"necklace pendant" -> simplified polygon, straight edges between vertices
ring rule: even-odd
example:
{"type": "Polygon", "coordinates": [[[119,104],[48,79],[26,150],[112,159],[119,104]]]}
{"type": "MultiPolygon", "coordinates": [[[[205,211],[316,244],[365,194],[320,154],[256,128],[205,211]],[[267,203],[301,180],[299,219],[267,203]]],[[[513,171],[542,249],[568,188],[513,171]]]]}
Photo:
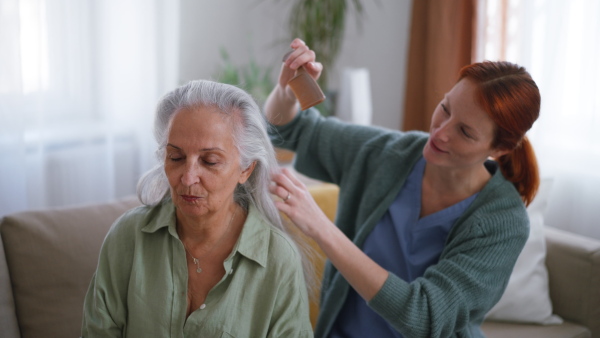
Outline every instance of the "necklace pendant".
{"type": "Polygon", "coordinates": [[[197,267],[196,271],[197,273],[201,273],[202,271],[201,267],[199,265],[199,260],[196,258],[192,257],[193,261],[193,262],[196,266],[197,267]]]}

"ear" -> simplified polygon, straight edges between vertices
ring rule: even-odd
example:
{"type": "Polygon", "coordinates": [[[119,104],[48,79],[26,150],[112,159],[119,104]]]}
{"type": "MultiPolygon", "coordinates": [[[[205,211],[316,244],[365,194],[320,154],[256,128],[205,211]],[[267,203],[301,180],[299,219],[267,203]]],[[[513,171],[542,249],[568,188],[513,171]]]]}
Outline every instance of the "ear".
{"type": "Polygon", "coordinates": [[[491,158],[498,159],[498,158],[507,154],[511,151],[510,150],[502,149],[494,149],[490,155],[491,158]]]}
{"type": "Polygon", "coordinates": [[[250,176],[252,173],[255,167],[256,163],[256,161],[254,161],[244,170],[241,173],[240,177],[238,181],[239,184],[244,184],[250,176]]]}

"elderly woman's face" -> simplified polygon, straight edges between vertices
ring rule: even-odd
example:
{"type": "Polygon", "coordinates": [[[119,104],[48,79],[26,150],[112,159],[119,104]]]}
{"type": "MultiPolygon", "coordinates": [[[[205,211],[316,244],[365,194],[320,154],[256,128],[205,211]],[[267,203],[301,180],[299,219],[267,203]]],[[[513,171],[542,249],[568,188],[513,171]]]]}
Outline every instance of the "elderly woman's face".
{"type": "Polygon", "coordinates": [[[169,181],[172,199],[177,211],[178,217],[185,216],[208,216],[228,208],[233,201],[234,189],[238,183],[244,183],[248,178],[253,170],[253,166],[245,170],[240,167],[238,150],[235,146],[233,138],[233,127],[234,119],[227,118],[214,107],[198,107],[179,110],[173,118],[169,132],[164,169],[169,181]]]}

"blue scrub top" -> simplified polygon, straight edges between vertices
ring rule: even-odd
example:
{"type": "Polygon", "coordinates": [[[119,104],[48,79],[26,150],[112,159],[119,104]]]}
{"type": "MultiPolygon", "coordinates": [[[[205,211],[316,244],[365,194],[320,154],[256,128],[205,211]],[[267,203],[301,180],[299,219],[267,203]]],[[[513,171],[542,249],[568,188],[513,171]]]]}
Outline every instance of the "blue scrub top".
{"type": "MultiPolygon", "coordinates": [[[[362,249],[368,256],[385,269],[405,280],[410,282],[423,275],[428,267],[436,264],[445,245],[446,239],[454,223],[469,206],[475,198],[476,194],[454,205],[419,219],[421,208],[421,192],[423,175],[426,161],[422,157],[414,167],[395,200],[367,238],[362,249]]],[[[403,337],[397,332],[385,320],[369,307],[364,299],[358,295],[354,289],[350,288],[348,295],[332,329],[329,337],[403,337]]]]}

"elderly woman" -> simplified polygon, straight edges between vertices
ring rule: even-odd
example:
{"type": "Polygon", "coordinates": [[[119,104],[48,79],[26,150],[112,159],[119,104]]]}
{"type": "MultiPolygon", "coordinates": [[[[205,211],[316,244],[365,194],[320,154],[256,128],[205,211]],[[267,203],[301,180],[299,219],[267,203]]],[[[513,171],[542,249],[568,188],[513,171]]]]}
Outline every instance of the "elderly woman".
{"type": "Polygon", "coordinates": [[[102,246],[98,266],[85,299],[82,336],[87,337],[308,337],[312,335],[301,253],[285,231],[268,190],[271,169],[276,165],[273,149],[266,131],[266,123],[256,104],[248,94],[233,86],[207,81],[193,81],[164,96],[156,110],[155,129],[160,164],[145,174],[138,183],[138,196],[144,205],[127,212],[113,225],[102,246]]]}

